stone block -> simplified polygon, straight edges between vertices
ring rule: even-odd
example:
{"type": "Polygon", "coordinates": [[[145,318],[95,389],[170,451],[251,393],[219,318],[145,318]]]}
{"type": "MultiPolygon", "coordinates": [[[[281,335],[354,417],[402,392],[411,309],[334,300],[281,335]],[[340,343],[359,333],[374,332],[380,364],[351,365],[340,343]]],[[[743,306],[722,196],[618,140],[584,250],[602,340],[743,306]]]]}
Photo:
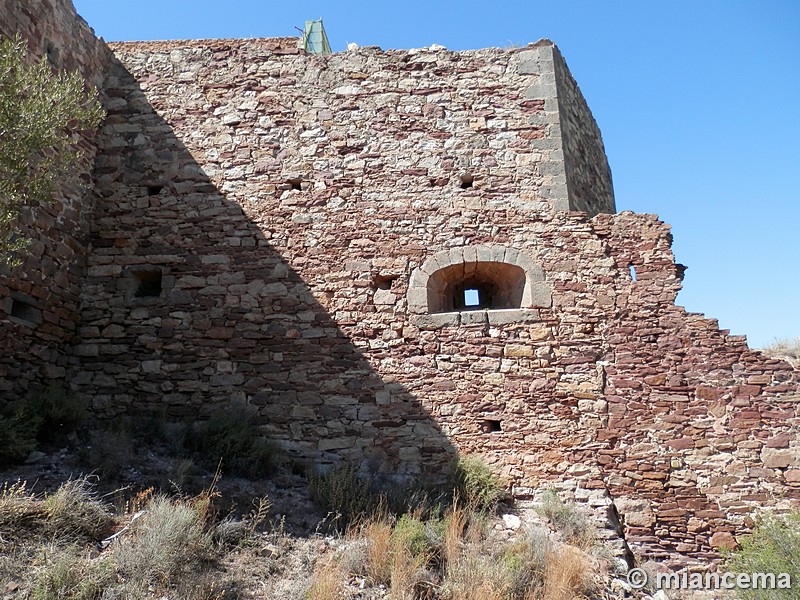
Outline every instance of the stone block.
{"type": "Polygon", "coordinates": [[[527,297],[523,296],[523,301],[527,307],[544,308],[550,308],[552,305],[552,295],[550,286],[544,283],[532,283],[528,291],[527,297]]]}
{"type": "Polygon", "coordinates": [[[381,289],[377,289],[374,294],[373,299],[374,304],[379,305],[394,305],[397,300],[397,296],[388,290],[381,289]]]}
{"type": "Polygon", "coordinates": [[[460,321],[462,325],[474,325],[483,324],[488,322],[487,311],[483,310],[479,310],[475,311],[464,311],[460,313],[460,321]]]}
{"type": "Polygon", "coordinates": [[[528,345],[516,344],[507,344],[504,349],[504,356],[509,357],[528,357],[533,356],[534,352],[534,348],[528,345]]]}
{"type": "Polygon", "coordinates": [[[720,550],[733,550],[737,548],[738,544],[733,534],[729,532],[715,532],[710,539],[710,545],[714,548],[720,550]]]}
{"type": "Polygon", "coordinates": [[[761,453],[761,459],[765,467],[773,469],[781,469],[796,465],[796,455],[792,450],[786,449],[780,449],[765,447],[761,453]]]}
{"type": "Polygon", "coordinates": [[[325,438],[318,441],[318,450],[322,451],[326,451],[346,449],[354,447],[355,443],[355,438],[349,437],[339,437],[335,438],[325,438]]]}
{"type": "Polygon", "coordinates": [[[460,317],[461,313],[455,312],[449,313],[423,314],[412,317],[412,322],[421,329],[428,330],[438,329],[444,327],[457,326],[460,322],[460,317]]]}

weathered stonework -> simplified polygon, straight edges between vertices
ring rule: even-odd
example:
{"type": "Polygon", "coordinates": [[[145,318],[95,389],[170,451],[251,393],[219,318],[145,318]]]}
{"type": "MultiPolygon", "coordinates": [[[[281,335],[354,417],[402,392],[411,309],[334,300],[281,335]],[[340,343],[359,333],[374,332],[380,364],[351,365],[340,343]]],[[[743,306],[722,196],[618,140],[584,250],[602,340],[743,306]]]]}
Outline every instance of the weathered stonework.
{"type": "MultiPolygon", "coordinates": [[[[0,356],[0,394],[18,394],[32,387],[41,387],[53,381],[63,381],[66,374],[68,351],[66,347],[77,329],[80,286],[84,274],[91,210],[91,198],[81,187],[62,185],[53,205],[26,211],[20,219],[20,229],[33,240],[24,264],[13,271],[0,266],[0,334],[3,352],[0,356]]],[[[19,33],[29,44],[31,56],[45,56],[54,67],[80,71],[90,84],[102,88],[110,51],[75,13],[71,3],[46,0],[5,0],[0,6],[0,35],[9,36],[19,33]]],[[[87,133],[78,142],[87,159],[79,178],[85,184],[89,183],[95,149],[92,135],[87,133]]]]}
{"type": "Polygon", "coordinates": [[[313,461],[351,460],[384,474],[439,476],[457,451],[484,456],[507,477],[519,499],[552,485],[592,506],[648,557],[713,557],[715,544],[747,529],[752,512],[764,506],[787,506],[800,498],[800,442],[797,438],[798,372],[785,362],[767,359],[709,320],[674,305],[683,272],[672,256],[669,228],[652,215],[614,214],[610,175],[596,125],[555,46],[545,40],[523,49],[382,51],[373,47],[324,57],[303,55],[294,39],[118,43],[104,83],[108,114],[97,141],[91,233],[77,334],[71,342],[70,385],[109,418],[136,407],[200,417],[236,399],[258,406],[267,435],[281,442],[286,454],[313,461]],[[462,282],[484,287],[496,304],[472,310],[452,304],[462,282]]]}

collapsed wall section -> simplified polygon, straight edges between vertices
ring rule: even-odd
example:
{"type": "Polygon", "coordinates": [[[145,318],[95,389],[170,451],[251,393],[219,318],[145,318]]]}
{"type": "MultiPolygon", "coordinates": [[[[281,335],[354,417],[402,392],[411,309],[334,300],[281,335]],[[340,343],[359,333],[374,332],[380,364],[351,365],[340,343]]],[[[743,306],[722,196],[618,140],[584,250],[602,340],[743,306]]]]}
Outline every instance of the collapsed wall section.
{"type": "MultiPolygon", "coordinates": [[[[11,269],[0,266],[0,337],[5,352],[0,357],[0,396],[13,398],[50,382],[63,381],[68,369],[68,357],[63,350],[77,329],[81,279],[84,274],[92,200],[80,186],[61,185],[53,205],[24,210],[19,222],[21,231],[33,240],[21,266],[11,269]]],[[[78,70],[91,86],[102,85],[108,52],[104,44],[75,12],[71,2],[52,2],[48,0],[6,0],[0,6],[0,33],[4,38],[19,34],[29,45],[30,55],[38,60],[44,57],[54,69],[78,70]]],[[[92,134],[85,134],[77,142],[86,156],[78,177],[84,185],[89,182],[95,148],[92,134]]]]}
{"type": "Polygon", "coordinates": [[[557,47],[552,47],[552,57],[557,93],[559,120],[570,210],[587,212],[590,216],[600,213],[615,213],[615,204],[611,173],[604,147],[600,130],[575,80],[569,71],[563,57],[557,47]]]}
{"type": "Polygon", "coordinates": [[[731,549],[752,524],[752,517],[765,507],[787,509],[800,501],[800,440],[797,435],[800,413],[800,372],[784,361],[768,358],[748,348],[744,336],[731,336],[714,321],[675,305],[684,267],[673,263],[670,228],[652,216],[625,213],[597,216],[592,224],[597,235],[603,240],[618,272],[632,275],[619,277],[613,293],[614,310],[607,328],[609,351],[603,362],[608,421],[597,437],[607,445],[597,456],[606,474],[605,483],[624,518],[627,540],[651,558],[674,558],[675,552],[705,559],[716,556],[711,550],[731,549]]]}

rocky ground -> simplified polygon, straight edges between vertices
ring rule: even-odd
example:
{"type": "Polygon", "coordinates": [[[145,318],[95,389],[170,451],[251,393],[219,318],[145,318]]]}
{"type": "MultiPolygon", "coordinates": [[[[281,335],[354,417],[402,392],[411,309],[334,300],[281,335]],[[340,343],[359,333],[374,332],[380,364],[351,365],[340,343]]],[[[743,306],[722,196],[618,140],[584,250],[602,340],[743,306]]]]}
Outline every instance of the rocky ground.
{"type": "MultiPolygon", "coordinates": [[[[2,471],[6,497],[14,482],[25,481],[31,495],[41,499],[69,480],[88,475],[93,484],[93,494],[115,514],[113,530],[120,533],[105,548],[89,549],[90,560],[99,561],[128,535],[135,535],[136,523],[126,530],[133,517],[136,497],[152,496],[151,488],[177,496],[191,497],[213,487],[213,520],[221,532],[213,559],[204,567],[206,583],[190,592],[167,585],[150,587],[142,598],[264,598],[280,600],[343,598],[377,599],[401,597],[385,583],[375,583],[357,567],[338,571],[342,586],[333,596],[320,592],[317,581],[327,564],[359,560],[359,549],[370,543],[357,535],[341,535],[331,528],[332,515],[323,513],[311,500],[307,477],[285,466],[266,478],[216,477],[212,471],[195,468],[176,469],[175,460],[153,448],[138,448],[130,463],[105,477],[92,476],[85,462],[86,454],[67,447],[32,454],[26,464],[2,471]],[[207,585],[209,575],[214,583],[207,585]]],[[[30,548],[20,555],[19,546],[27,543],[2,530],[10,521],[1,511],[9,507],[0,502],[0,539],[7,557],[26,555],[28,560],[0,569],[0,598],[54,597],[31,592],[47,561],[39,555],[46,555],[48,547],[30,548]]],[[[546,530],[557,545],[562,543],[561,534],[533,508],[503,504],[486,525],[486,547],[505,547],[521,542],[534,527],[546,530]]],[[[670,597],[664,591],[650,595],[633,590],[624,577],[624,567],[597,547],[587,552],[592,562],[593,591],[583,597],[605,600],[629,598],[664,600],[670,597]]],[[[444,598],[429,591],[416,594],[420,598],[444,598]]],[[[569,595],[543,597],[567,600],[569,595]]],[[[463,600],[479,596],[459,596],[463,600]]]]}

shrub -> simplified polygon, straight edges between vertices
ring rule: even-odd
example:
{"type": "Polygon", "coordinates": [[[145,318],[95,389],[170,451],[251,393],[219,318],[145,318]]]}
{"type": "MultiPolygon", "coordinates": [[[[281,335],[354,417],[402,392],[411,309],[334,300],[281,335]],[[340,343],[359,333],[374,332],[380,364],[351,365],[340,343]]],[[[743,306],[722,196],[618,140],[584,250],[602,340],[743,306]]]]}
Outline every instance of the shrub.
{"type": "Polygon", "coordinates": [[[0,406],[0,465],[15,464],[24,461],[27,456],[37,448],[37,438],[42,422],[41,416],[37,414],[25,400],[15,400],[0,406]]]}
{"type": "Polygon", "coordinates": [[[221,459],[223,465],[235,473],[246,476],[258,476],[272,471],[276,452],[275,444],[263,439],[260,431],[256,408],[240,402],[215,412],[206,422],[198,424],[189,434],[187,442],[190,447],[200,452],[214,465],[221,459]]]}
{"type": "Polygon", "coordinates": [[[345,464],[336,467],[325,473],[318,472],[310,474],[309,481],[309,488],[312,500],[318,504],[323,510],[333,514],[336,519],[336,525],[342,529],[359,519],[363,519],[377,509],[380,503],[380,498],[373,491],[368,481],[360,477],[355,467],[351,465],[345,464]]]}
{"type": "Polygon", "coordinates": [[[58,385],[52,385],[39,392],[34,392],[24,398],[5,403],[0,409],[0,464],[12,464],[21,462],[32,452],[37,449],[39,443],[62,442],[83,420],[86,413],[86,406],[81,398],[58,385]]]}
{"type": "Polygon", "coordinates": [[[476,510],[486,512],[494,510],[499,502],[506,494],[505,488],[497,477],[483,461],[477,458],[460,458],[455,465],[453,476],[453,492],[457,500],[476,510]]]}
{"type": "Polygon", "coordinates": [[[526,537],[506,547],[502,553],[501,560],[509,574],[509,582],[508,593],[511,598],[525,598],[541,594],[544,587],[549,558],[552,552],[553,545],[546,531],[541,528],[532,528],[528,533],[526,537]]]}
{"type": "Polygon", "coordinates": [[[431,556],[434,551],[434,541],[431,534],[433,527],[428,528],[425,523],[416,516],[410,514],[406,514],[401,516],[395,525],[392,534],[392,544],[394,548],[410,553],[411,557],[426,556],[431,556]]]}
{"type": "MultiPolygon", "coordinates": [[[[733,572],[750,573],[771,573],[776,574],[785,573],[789,574],[794,588],[800,580],[800,511],[784,515],[762,515],[751,535],[742,539],[741,548],[729,555],[726,569],[733,572]]],[[[738,597],[744,600],[782,600],[796,597],[796,590],[777,589],[773,590],[760,589],[746,590],[738,590],[738,597]]]]}
{"type": "Polygon", "coordinates": [[[40,392],[30,396],[29,403],[30,410],[40,418],[37,435],[39,442],[46,443],[65,440],[67,435],[73,432],[86,418],[87,405],[83,398],[57,384],[52,384],[40,392]]]}
{"type": "Polygon", "coordinates": [[[28,59],[27,43],[20,35],[0,40],[0,130],[3,134],[0,138],[0,261],[13,266],[22,262],[16,254],[26,246],[28,241],[21,233],[15,222],[23,207],[53,202],[53,191],[60,183],[77,181],[73,169],[81,160],[82,152],[73,139],[74,133],[96,127],[104,115],[96,92],[86,94],[84,80],[78,72],[55,74],[45,57],[35,62],[28,59]]]}
{"type": "Polygon", "coordinates": [[[130,431],[126,426],[124,421],[120,421],[111,429],[97,429],[88,433],[88,443],[78,451],[80,462],[104,479],[112,479],[120,476],[124,469],[130,466],[136,455],[136,445],[130,431]]]}
{"type": "Polygon", "coordinates": [[[573,503],[564,503],[558,496],[555,491],[548,490],[543,493],[541,502],[536,511],[549,520],[555,529],[560,532],[566,542],[585,549],[593,545],[597,537],[596,529],[587,516],[580,508],[573,503]]]}
{"type": "Polygon", "coordinates": [[[134,584],[165,583],[197,568],[209,556],[211,547],[211,536],[204,531],[203,508],[187,502],[173,502],[162,496],[156,496],[148,503],[145,514],[134,523],[131,536],[121,540],[114,553],[119,570],[124,579],[134,584]]]}

